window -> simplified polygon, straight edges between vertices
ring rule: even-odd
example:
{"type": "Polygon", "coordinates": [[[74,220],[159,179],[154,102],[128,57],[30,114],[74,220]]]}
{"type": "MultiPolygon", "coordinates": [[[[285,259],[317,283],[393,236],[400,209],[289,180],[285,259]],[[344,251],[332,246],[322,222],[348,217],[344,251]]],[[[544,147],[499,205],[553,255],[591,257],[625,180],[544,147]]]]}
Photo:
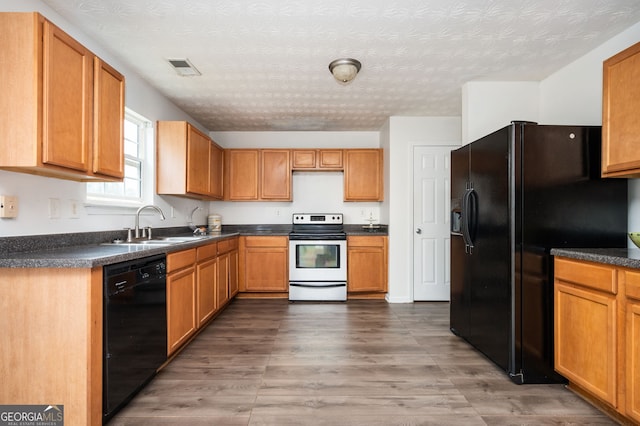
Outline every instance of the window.
{"type": "Polygon", "coordinates": [[[104,202],[115,203],[123,205],[142,204],[145,198],[144,183],[145,161],[145,143],[149,137],[151,122],[145,118],[127,109],[125,113],[124,124],[124,177],[123,182],[92,182],[87,184],[87,199],[90,203],[95,202],[99,203],[104,202]]]}

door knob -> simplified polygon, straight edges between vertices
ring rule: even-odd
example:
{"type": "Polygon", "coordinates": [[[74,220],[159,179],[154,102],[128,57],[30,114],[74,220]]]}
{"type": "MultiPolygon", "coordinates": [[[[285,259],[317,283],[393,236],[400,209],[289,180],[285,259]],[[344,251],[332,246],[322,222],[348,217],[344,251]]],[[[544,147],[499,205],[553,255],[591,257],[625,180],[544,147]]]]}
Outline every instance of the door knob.
{"type": "Polygon", "coordinates": [[[417,234],[421,234],[422,233],[422,229],[421,228],[417,228],[416,231],[417,234]]]}

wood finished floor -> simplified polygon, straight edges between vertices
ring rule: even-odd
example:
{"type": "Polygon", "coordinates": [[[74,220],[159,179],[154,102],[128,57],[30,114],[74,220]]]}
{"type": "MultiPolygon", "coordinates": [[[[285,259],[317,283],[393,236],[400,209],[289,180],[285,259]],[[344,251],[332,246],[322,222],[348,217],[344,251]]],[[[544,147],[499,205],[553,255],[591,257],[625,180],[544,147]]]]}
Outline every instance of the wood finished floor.
{"type": "Polygon", "coordinates": [[[387,304],[383,301],[350,301],[346,303],[290,303],[285,300],[244,300],[235,301],[113,419],[108,425],[278,425],[365,425],[369,426],[410,425],[610,425],[617,424],[561,385],[515,385],[491,362],[449,331],[448,303],[387,304]]]}

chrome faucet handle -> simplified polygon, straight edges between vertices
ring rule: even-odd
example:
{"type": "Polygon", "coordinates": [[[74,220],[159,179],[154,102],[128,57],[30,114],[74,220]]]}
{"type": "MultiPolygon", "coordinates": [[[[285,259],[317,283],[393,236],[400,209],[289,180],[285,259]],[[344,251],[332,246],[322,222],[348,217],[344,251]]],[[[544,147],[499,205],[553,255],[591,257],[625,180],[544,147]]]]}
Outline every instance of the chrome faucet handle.
{"type": "Polygon", "coordinates": [[[143,233],[143,238],[144,236],[144,230],[146,230],[146,236],[149,240],[152,239],[152,227],[150,226],[148,226],[144,228],[143,233]]]}
{"type": "Polygon", "coordinates": [[[131,242],[132,240],[132,229],[127,227],[123,228],[127,231],[127,235],[126,242],[131,242]]]}

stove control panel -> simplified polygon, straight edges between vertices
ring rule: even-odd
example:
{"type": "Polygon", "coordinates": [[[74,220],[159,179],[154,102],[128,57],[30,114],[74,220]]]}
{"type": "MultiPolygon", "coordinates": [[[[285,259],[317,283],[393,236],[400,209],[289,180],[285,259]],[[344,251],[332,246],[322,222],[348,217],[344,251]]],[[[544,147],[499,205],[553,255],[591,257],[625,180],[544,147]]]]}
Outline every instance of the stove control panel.
{"type": "Polygon", "coordinates": [[[294,213],[292,224],[343,224],[343,214],[339,213],[325,214],[318,214],[298,213],[294,213]]]}

